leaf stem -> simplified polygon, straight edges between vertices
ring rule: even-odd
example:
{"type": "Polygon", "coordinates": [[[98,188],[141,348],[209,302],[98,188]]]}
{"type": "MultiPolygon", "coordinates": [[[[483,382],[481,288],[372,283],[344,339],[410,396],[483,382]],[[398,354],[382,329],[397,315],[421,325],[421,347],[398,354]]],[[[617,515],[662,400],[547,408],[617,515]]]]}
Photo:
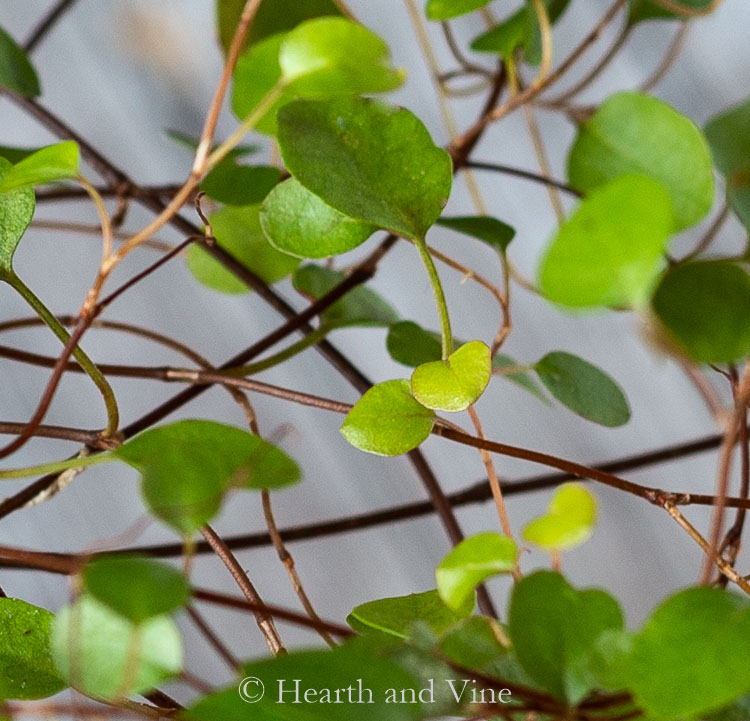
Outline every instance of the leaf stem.
{"type": "MultiPolygon", "coordinates": [[[[84,371],[91,379],[101,394],[105,404],[108,418],[105,433],[109,436],[116,434],[119,424],[119,411],[115,395],[109,383],[96,365],[80,347],[76,346],[73,352],[74,357],[84,371]]],[[[8,283],[27,303],[64,345],[68,342],[70,335],[56,317],[18,276],[13,271],[0,271],[0,279],[8,283]]]]}
{"type": "Polygon", "coordinates": [[[20,468],[0,470],[0,480],[6,480],[22,478],[34,475],[42,475],[52,473],[56,473],[74,468],[83,468],[113,460],[111,454],[107,453],[101,453],[99,454],[83,457],[76,457],[54,462],[39,465],[20,468]]]}
{"type": "Polygon", "coordinates": [[[441,283],[433,260],[428,249],[424,238],[414,238],[414,243],[418,250],[424,266],[427,272],[433,292],[440,317],[441,329],[442,360],[447,360],[452,352],[453,346],[452,334],[449,315],[446,301],[441,283]]]}

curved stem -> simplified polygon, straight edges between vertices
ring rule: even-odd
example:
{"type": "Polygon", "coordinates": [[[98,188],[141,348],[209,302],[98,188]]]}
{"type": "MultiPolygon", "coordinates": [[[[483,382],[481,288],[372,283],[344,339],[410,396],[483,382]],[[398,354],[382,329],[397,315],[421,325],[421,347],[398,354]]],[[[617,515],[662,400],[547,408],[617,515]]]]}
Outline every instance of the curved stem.
{"type": "Polygon", "coordinates": [[[74,468],[84,468],[90,466],[107,462],[113,460],[110,454],[104,453],[96,455],[70,458],[62,461],[58,461],[39,465],[13,469],[0,470],[0,480],[8,480],[22,478],[34,475],[54,473],[74,468]]]}
{"type": "Polygon", "coordinates": [[[447,305],[441,283],[433,260],[428,249],[424,238],[415,238],[414,243],[418,250],[424,266],[427,272],[433,292],[440,317],[441,329],[441,335],[442,357],[446,361],[452,352],[453,345],[451,328],[447,305]]]}
{"type": "MultiPolygon", "coordinates": [[[[80,347],[76,346],[73,352],[74,357],[84,371],[91,379],[101,394],[105,404],[108,418],[105,434],[109,436],[116,434],[119,423],[119,411],[115,395],[109,383],[99,369],[80,347]]],[[[13,271],[0,273],[0,280],[5,280],[27,303],[64,345],[68,342],[70,335],[56,317],[18,276],[13,271]]]]}

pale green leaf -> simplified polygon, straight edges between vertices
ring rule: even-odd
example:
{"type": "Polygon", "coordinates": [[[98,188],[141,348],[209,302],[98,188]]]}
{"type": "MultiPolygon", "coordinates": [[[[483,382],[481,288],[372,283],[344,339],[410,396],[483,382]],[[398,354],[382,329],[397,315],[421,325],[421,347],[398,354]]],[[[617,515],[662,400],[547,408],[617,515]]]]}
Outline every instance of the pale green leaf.
{"type": "Polygon", "coordinates": [[[453,412],[464,410],[474,403],[483,393],[491,377],[491,363],[489,346],[480,341],[472,341],[463,345],[451,354],[447,360],[439,360],[421,364],[414,371],[411,378],[411,386],[413,395],[420,403],[428,408],[453,412]]]}
{"type": "Polygon", "coordinates": [[[481,8],[488,4],[491,0],[427,0],[426,11],[427,18],[431,20],[447,20],[473,11],[481,8]]]}
{"type": "MultiPolygon", "coordinates": [[[[19,188],[6,193],[0,193],[0,271],[11,272],[13,256],[22,237],[33,217],[35,209],[35,197],[32,188],[19,188]]],[[[0,184],[12,167],[10,162],[0,157],[0,184]]]]}
{"type": "Polygon", "coordinates": [[[569,549],[579,545],[589,539],[592,534],[596,518],[596,503],[594,497],[585,487],[578,483],[564,483],[557,489],[548,506],[546,513],[525,526],[523,530],[524,539],[548,551],[569,549]]]}
{"type": "Polygon", "coordinates": [[[42,148],[23,159],[4,174],[0,183],[0,193],[4,193],[14,189],[26,187],[33,187],[61,180],[76,178],[79,174],[79,149],[78,144],[72,141],[64,141],[60,143],[42,148]]]}

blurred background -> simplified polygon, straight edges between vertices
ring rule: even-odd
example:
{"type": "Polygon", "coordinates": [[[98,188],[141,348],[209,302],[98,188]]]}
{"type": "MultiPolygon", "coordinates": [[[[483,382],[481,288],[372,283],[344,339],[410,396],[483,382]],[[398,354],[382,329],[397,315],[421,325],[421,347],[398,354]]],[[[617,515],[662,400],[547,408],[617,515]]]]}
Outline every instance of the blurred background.
{"type": "MultiPolygon", "coordinates": [[[[47,106],[142,185],[179,183],[189,172],[191,154],[165,136],[169,127],[197,136],[223,63],[214,31],[214,8],[211,0],[79,0],[33,54],[47,106]]],[[[512,384],[496,379],[477,406],[488,437],[592,464],[716,432],[716,426],[704,403],[679,368],[649,347],[639,320],[630,314],[567,315],[515,285],[512,302],[513,330],[503,349],[522,363],[532,363],[550,350],[572,351],[605,369],[623,386],[633,409],[631,423],[614,431],[587,422],[558,405],[549,408],[512,384]]],[[[282,446],[304,467],[303,483],[272,496],[281,528],[426,498],[424,490],[406,458],[385,459],[356,452],[338,433],[341,417],[256,395],[253,399],[263,433],[283,432],[282,446]]],[[[595,486],[601,516],[593,540],[564,556],[564,569],[576,584],[603,586],[623,600],[629,622],[636,626],[664,594],[698,579],[701,551],[663,512],[636,498],[595,486]]],[[[289,545],[306,588],[321,616],[341,622],[354,605],[376,598],[434,588],[433,571],[450,546],[438,519],[433,515],[392,525],[289,545]]],[[[147,525],[134,471],[111,465],[89,470],[55,498],[0,520],[0,543],[39,550],[77,551],[176,541],[172,532],[155,522],[147,525]]],[[[107,319],[136,323],[186,342],[217,365],[280,324],[280,316],[255,295],[224,296],[195,283],[182,259],[175,259],[109,308],[107,319]]],[[[726,0],[715,14],[692,24],[685,52],[654,92],[702,126],[712,115],[746,97],[750,50],[745,31],[750,23],[750,4],[726,0]]],[[[16,256],[17,271],[56,313],[77,313],[97,267],[101,247],[96,237],[37,228],[29,230],[16,256]]],[[[349,0],[355,16],[389,42],[396,64],[408,69],[408,82],[390,98],[419,114],[439,144],[450,141],[429,72],[403,0],[349,0]]],[[[540,253],[557,226],[545,187],[505,175],[477,174],[487,211],[518,229],[508,254],[526,277],[534,277],[540,253]]],[[[658,65],[679,24],[661,21],[639,24],[612,66],[579,100],[595,104],[617,90],[638,87],[658,65]]],[[[403,316],[435,329],[438,325],[429,284],[413,248],[402,242],[384,259],[372,284],[403,316]]],[[[458,338],[491,340],[499,323],[498,308],[485,291],[444,266],[440,268],[458,338]]],[[[265,381],[354,403],[358,394],[312,349],[263,375],[265,381]]],[[[25,422],[34,410],[49,372],[4,360],[0,362],[0,418],[25,422]]],[[[473,158],[539,170],[522,112],[488,129],[473,158]]],[[[183,366],[182,358],[153,344],[105,330],[92,330],[84,345],[95,361],[183,366]]],[[[715,482],[715,452],[627,474],[633,480],[667,489],[711,493],[715,482]]],[[[385,353],[385,330],[338,330],[331,339],[374,381],[409,375],[385,353]]],[[[433,437],[422,446],[446,492],[458,490],[485,477],[477,452],[433,437]]],[[[86,379],[67,375],[45,422],[89,428],[103,424],[101,402],[86,379]]],[[[298,603],[273,548],[237,552],[264,600],[297,608],[298,603]]],[[[67,578],[0,569],[0,584],[9,594],[56,611],[70,596],[67,578]]],[[[238,656],[264,655],[266,647],[251,616],[204,606],[204,614],[238,656]]],[[[555,60],[563,59],[611,4],[602,0],[574,0],[555,30],[555,60]]],[[[125,424],[180,389],[153,381],[113,379],[125,424]]],[[[500,283],[498,259],[483,245],[438,228],[428,238],[434,245],[500,283]]],[[[236,494],[214,526],[224,536],[265,530],[259,495],[236,494]]],[[[0,144],[35,146],[54,141],[49,133],[2,98],[0,102],[0,144]]],[[[537,117],[550,157],[552,175],[564,179],[566,154],[576,129],[561,115],[539,109],[537,117]]],[[[53,3],[48,0],[4,0],[0,6],[0,25],[21,42],[53,3]]],[[[204,417],[243,425],[242,414],[224,391],[213,388],[173,417],[204,417]]],[[[226,669],[183,618],[189,670],[208,681],[226,681],[226,669]]],[[[234,582],[216,556],[204,555],[195,562],[196,584],[236,595],[234,582]]],[[[4,465],[17,466],[65,457],[75,449],[68,443],[34,440],[4,465]]],[[[39,205],[36,219],[97,222],[89,201],[39,205]]],[[[49,355],[60,349],[49,331],[27,330],[4,335],[2,342],[49,355]]],[[[545,508],[550,493],[510,497],[508,505],[514,531],[545,508]]],[[[498,527],[494,505],[486,503],[457,510],[466,534],[498,527]]],[[[623,20],[617,19],[560,87],[570,87],[609,46],[623,20]]],[[[503,479],[516,480],[543,472],[543,468],[497,456],[497,468],[503,479]]],[[[483,97],[452,100],[458,128],[466,128],[478,115],[483,97]]],[[[464,180],[458,178],[448,208],[452,214],[475,214],[464,180]]],[[[20,300],[0,286],[0,321],[29,314],[20,300]]],[[[464,46],[484,28],[475,13],[452,24],[464,46]]],[[[743,248],[743,231],[732,220],[725,225],[717,247],[727,250],[743,248]]],[[[124,280],[157,257],[146,248],[131,255],[118,273],[124,280]]],[[[437,24],[428,29],[442,71],[455,68],[437,24]]],[[[289,646],[318,643],[312,634],[282,623],[279,629],[289,646]]],[[[688,249],[712,219],[675,240],[675,251],[688,249]]],[[[150,216],[133,205],[124,227],[138,229],[150,216]]],[[[698,527],[706,529],[708,511],[692,507],[685,513],[698,527]]],[[[489,5],[500,18],[520,3],[500,0],[489,5]]],[[[504,608],[504,581],[489,584],[499,608],[504,608]]],[[[277,289],[301,308],[305,304],[285,281],[277,289]]],[[[548,563],[542,555],[528,554],[522,559],[525,569],[548,563]]],[[[229,134],[236,123],[227,110],[217,135],[229,134]]],[[[24,486],[24,482],[3,482],[3,496],[24,486]]],[[[157,236],[172,243],[182,238],[167,228],[157,236]]],[[[340,262],[351,263],[363,254],[355,251],[340,262]]]]}

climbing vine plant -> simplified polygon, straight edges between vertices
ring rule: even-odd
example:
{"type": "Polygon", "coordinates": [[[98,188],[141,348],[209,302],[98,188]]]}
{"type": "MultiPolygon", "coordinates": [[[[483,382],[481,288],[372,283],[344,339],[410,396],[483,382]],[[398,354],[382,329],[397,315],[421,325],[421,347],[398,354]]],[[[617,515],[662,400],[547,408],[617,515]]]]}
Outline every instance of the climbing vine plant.
{"type": "Polygon", "coordinates": [[[34,315],[0,319],[0,332],[43,324],[60,342],[57,358],[2,345],[2,361],[46,367],[50,373],[28,422],[2,422],[1,480],[38,478],[0,502],[0,517],[32,509],[96,464],[126,464],[135,470],[147,511],[176,534],[177,545],[62,554],[1,546],[3,566],[69,575],[72,599],[64,608],[46,609],[0,593],[0,716],[44,715],[168,717],[198,721],[356,719],[395,721],[424,718],[613,720],[746,719],[750,713],[750,585],[737,562],[749,496],[747,407],[750,395],[750,279],[747,252],[725,258],[711,248],[718,229],[732,214],[750,230],[750,101],[717,111],[704,129],[650,92],[677,59],[688,25],[717,10],[720,0],[615,0],[586,28],[569,56],[556,51],[555,26],[575,0],[493,3],[486,0],[405,0],[424,51],[435,66],[425,27],[434,22],[442,31],[454,65],[434,78],[442,106],[449,112],[457,78],[484,101],[476,120],[441,148],[411,109],[394,105],[387,94],[407,82],[386,44],[339,0],[216,0],[217,34],[225,62],[198,138],[170,133],[194,158],[189,176],[173,187],[153,189],[137,183],[46,106],[31,54],[76,2],[60,0],[23,45],[0,30],[0,94],[59,137],[59,142],[39,148],[0,147],[0,299],[17,293],[34,315]],[[305,463],[260,434],[252,398],[261,394],[310,407],[309,414],[339,413],[343,438],[362,453],[409,457],[430,496],[428,502],[296,529],[296,538],[321,537],[436,510],[454,546],[434,570],[434,589],[359,604],[346,619],[324,620],[308,597],[272,511],[271,492],[301,482],[305,463]],[[627,424],[632,413],[625,393],[608,372],[569,352],[552,348],[540,358],[511,359],[503,350],[512,327],[512,289],[522,283],[560,312],[633,313],[641,322],[655,351],[676,361],[707,400],[723,430],[716,437],[595,467],[486,437],[476,405],[490,384],[515,383],[542,414],[553,403],[608,429],[627,424]],[[563,553],[588,541],[596,526],[596,486],[605,486],[657,506],[702,548],[701,582],[661,601],[640,628],[627,628],[618,600],[604,590],[576,587],[563,575],[563,553]],[[195,281],[225,295],[254,291],[284,317],[280,326],[216,368],[181,340],[108,318],[110,304],[167,263],[185,262],[195,281]],[[98,212],[102,262],[82,292],[80,311],[64,318],[55,316],[15,271],[13,257],[40,204],[73,197],[87,199],[98,212]],[[537,277],[523,279],[513,263],[514,231],[499,208],[458,216],[444,213],[456,176],[464,175],[482,196],[473,174],[488,171],[547,186],[561,222],[539,257],[537,277]],[[656,21],[676,34],[663,61],[643,88],[615,93],[593,108],[579,105],[576,97],[612,63],[629,35],[656,21]],[[434,298],[434,326],[421,327],[366,285],[397,243],[418,257],[434,298]],[[703,494],[645,486],[624,477],[629,470],[712,447],[719,449],[718,481],[703,494]],[[446,264],[482,286],[498,309],[499,323],[480,338],[457,339],[437,264],[446,264]],[[261,373],[314,348],[361,393],[353,405],[309,393],[303,377],[293,390],[265,383],[261,373]],[[168,346],[186,356],[186,368],[103,364],[84,351],[88,335],[106,326],[168,346]],[[44,424],[62,376],[83,372],[99,393],[106,420],[96,432],[44,424]],[[419,447],[430,435],[479,451],[488,481],[447,496],[419,447]],[[196,610],[197,601],[240,608],[255,620],[269,648],[265,659],[236,659],[196,610]],[[495,158],[475,158],[475,149],[487,129],[517,111],[527,116],[543,172],[506,166],[500,147],[495,158]],[[329,339],[341,328],[365,325],[405,371],[371,383],[329,339]],[[265,543],[275,546],[303,610],[280,607],[262,599],[263,580],[238,562],[232,549],[265,543]],[[119,375],[186,385],[171,399],[124,425],[109,378],[119,375]],[[229,666],[224,687],[212,688],[186,672],[178,615],[188,616],[229,666]],[[210,525],[237,490],[258,494],[269,533],[228,543],[210,525]],[[576,124],[564,180],[550,178],[533,114],[540,105],[576,124]],[[206,419],[171,421],[169,416],[212,385],[222,387],[248,418],[244,428],[206,419]],[[433,226],[490,248],[499,284],[429,245],[433,226]],[[195,588],[191,582],[191,560],[206,551],[224,562],[244,598],[195,588]],[[491,499],[497,508],[497,528],[464,539],[453,505],[491,499]],[[547,507],[519,531],[503,495],[554,487],[547,507]],[[52,437],[72,444],[66,458],[19,467],[13,457],[34,437],[52,437]],[[501,455],[549,467],[554,473],[527,484],[499,481],[493,463],[501,455]],[[320,634],[320,649],[287,650],[278,620],[305,626],[320,634]],[[155,250],[161,255],[128,280],[112,274],[128,255],[155,250]],[[462,48],[452,30],[469,13],[479,13],[487,29],[462,48]],[[678,257],[672,245],[676,234],[704,223],[696,248],[678,257]],[[713,507],[708,528],[694,527],[680,509],[691,504],[713,507]],[[589,52],[606,27],[619,23],[621,30],[599,61],[589,52]],[[143,227],[125,230],[125,210],[138,204],[153,214],[143,227]],[[270,140],[277,163],[257,163],[252,135],[270,140]],[[307,304],[298,312],[273,285],[286,278],[307,304]],[[167,225],[183,233],[184,242],[166,249],[153,236],[167,225]],[[217,138],[217,123],[227,100],[236,121],[233,133],[217,138]],[[492,597],[483,583],[499,574],[509,577],[507,598],[492,597]],[[176,701],[163,688],[172,678],[189,682],[195,692],[176,701]],[[549,554],[548,565],[534,568],[522,552],[531,545],[549,554]],[[730,496],[729,473],[735,455],[742,473],[740,494],[730,496]],[[337,257],[365,244],[364,259],[349,266],[337,257]],[[729,381],[732,403],[726,408],[716,387],[729,381]],[[156,558],[182,555],[181,567],[156,558]]]}

